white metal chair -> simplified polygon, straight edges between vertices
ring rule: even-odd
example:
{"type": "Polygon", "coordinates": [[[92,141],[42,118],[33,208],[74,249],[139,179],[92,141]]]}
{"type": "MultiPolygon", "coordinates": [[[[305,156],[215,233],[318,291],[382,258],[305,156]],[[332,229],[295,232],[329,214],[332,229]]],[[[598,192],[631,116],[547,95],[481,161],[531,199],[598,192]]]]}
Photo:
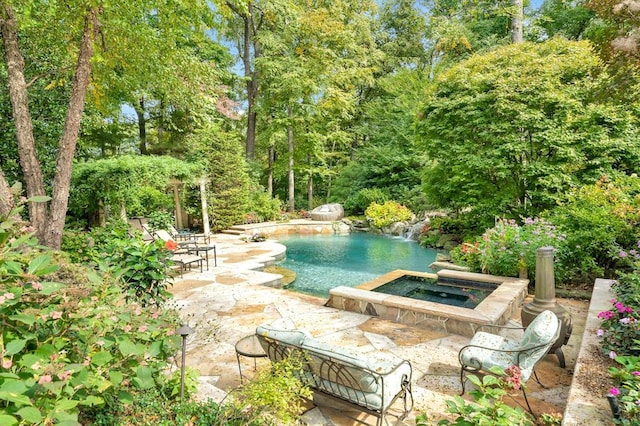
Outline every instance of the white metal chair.
{"type": "MultiPolygon", "coordinates": [[[[491,368],[498,367],[504,370],[512,366],[518,366],[521,373],[520,381],[524,385],[532,373],[539,384],[544,387],[538,378],[534,368],[537,362],[541,360],[559,337],[562,323],[552,311],[546,310],[541,313],[531,322],[527,328],[515,327],[504,327],[488,325],[479,327],[490,327],[500,329],[517,329],[524,330],[521,340],[512,339],[496,334],[480,331],[476,331],[469,344],[463,347],[459,352],[458,358],[461,365],[460,377],[462,388],[461,396],[465,391],[466,373],[474,373],[481,372],[490,373],[491,368]]],[[[529,411],[533,413],[525,391],[525,386],[521,387],[529,411]]]]}

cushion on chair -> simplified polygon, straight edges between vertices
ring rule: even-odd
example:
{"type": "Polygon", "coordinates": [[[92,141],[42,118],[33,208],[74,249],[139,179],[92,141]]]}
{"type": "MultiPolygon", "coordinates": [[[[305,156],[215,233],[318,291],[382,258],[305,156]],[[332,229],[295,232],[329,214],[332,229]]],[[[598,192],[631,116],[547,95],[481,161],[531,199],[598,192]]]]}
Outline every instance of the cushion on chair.
{"type": "Polygon", "coordinates": [[[487,371],[492,367],[500,367],[504,369],[508,368],[516,363],[514,351],[519,347],[520,342],[494,334],[483,332],[477,332],[473,337],[469,344],[473,346],[465,347],[460,354],[460,358],[464,365],[482,370],[487,371]],[[513,351],[511,352],[500,352],[502,351],[513,351]],[[502,350],[497,352],[495,349],[502,350]]]}
{"type": "Polygon", "coordinates": [[[532,371],[535,364],[547,353],[549,349],[557,339],[560,326],[557,316],[552,311],[546,310],[539,314],[529,325],[526,329],[520,343],[520,349],[525,351],[520,356],[520,366],[521,370],[532,371]],[[528,347],[542,346],[536,349],[526,350],[528,347]]]}
{"type": "Polygon", "coordinates": [[[281,330],[265,327],[267,326],[258,326],[256,329],[256,334],[270,338],[289,345],[296,346],[301,346],[305,339],[312,337],[308,332],[300,330],[281,330]]]}
{"type": "Polygon", "coordinates": [[[462,349],[459,355],[461,363],[465,366],[487,371],[492,367],[498,367],[505,369],[513,365],[518,365],[521,371],[521,381],[526,382],[532,373],[535,365],[547,352],[556,339],[559,331],[559,323],[555,314],[547,310],[538,315],[529,325],[524,332],[522,339],[518,341],[494,334],[483,332],[477,332],[470,341],[469,346],[462,349]],[[526,349],[537,346],[541,347],[533,349],[526,349]]]}

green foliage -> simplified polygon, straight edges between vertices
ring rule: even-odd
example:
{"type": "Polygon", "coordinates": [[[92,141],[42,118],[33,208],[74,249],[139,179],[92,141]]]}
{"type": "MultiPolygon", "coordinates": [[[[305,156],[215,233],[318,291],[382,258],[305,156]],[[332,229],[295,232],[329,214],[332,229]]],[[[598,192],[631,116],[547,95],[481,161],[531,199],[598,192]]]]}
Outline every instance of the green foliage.
{"type": "Polygon", "coordinates": [[[62,249],[67,253],[72,261],[79,262],[98,270],[108,270],[120,284],[130,298],[144,305],[162,303],[169,295],[167,291],[169,274],[172,263],[170,259],[172,252],[167,249],[162,241],[144,242],[139,234],[130,235],[128,225],[122,221],[111,221],[104,227],[95,227],[88,231],[81,230],[77,231],[68,230],[64,233],[62,249]]]}
{"type": "Polygon", "coordinates": [[[152,388],[163,381],[162,371],[167,365],[166,359],[175,353],[180,339],[173,334],[176,320],[172,315],[126,301],[119,287],[106,276],[101,277],[88,271],[89,281],[72,285],[50,281],[51,273],[59,274],[64,265],[52,265],[52,253],[38,249],[34,238],[17,220],[14,211],[0,226],[0,353],[1,360],[0,373],[0,418],[3,424],[79,424],[79,413],[92,407],[117,404],[131,400],[132,392],[152,388]]]}
{"type": "Polygon", "coordinates": [[[632,271],[621,275],[617,281],[611,286],[615,297],[611,302],[613,306],[608,310],[600,312],[597,317],[603,320],[597,334],[602,339],[600,343],[604,352],[613,358],[617,355],[628,356],[626,355],[640,356],[640,319],[640,253],[640,240],[627,256],[634,256],[634,267],[632,271]]]}
{"type": "Polygon", "coordinates": [[[352,215],[359,215],[364,214],[365,210],[373,203],[383,204],[391,198],[388,191],[380,188],[363,188],[358,191],[355,196],[346,199],[344,205],[345,213],[352,215]]]}
{"type": "MultiPolygon", "coordinates": [[[[468,380],[478,388],[468,392],[473,396],[474,402],[470,403],[464,400],[459,396],[455,396],[453,401],[447,400],[447,411],[458,416],[454,421],[442,420],[437,425],[451,425],[468,426],[477,425],[481,426],[498,425],[506,426],[517,425],[534,425],[534,419],[530,414],[519,407],[514,408],[503,402],[504,397],[508,394],[508,390],[513,390],[514,386],[509,381],[509,376],[505,376],[505,372],[497,368],[494,372],[500,376],[487,375],[480,379],[474,375],[469,375],[468,380]]],[[[520,386],[516,386],[514,390],[519,390],[520,386]]]]}
{"type": "Polygon", "coordinates": [[[125,240],[117,240],[108,246],[109,252],[104,260],[123,287],[128,297],[144,306],[151,305],[160,306],[170,295],[166,289],[171,283],[167,280],[172,263],[170,259],[173,253],[166,247],[163,241],[158,240],[148,243],[136,238],[125,240]]]}
{"type": "MultiPolygon", "coordinates": [[[[523,271],[527,271],[527,276],[532,280],[535,276],[536,254],[537,249],[543,247],[553,247],[556,253],[564,249],[565,236],[559,232],[553,224],[539,219],[525,219],[524,224],[519,226],[514,220],[498,220],[493,228],[489,229],[477,240],[464,243],[451,251],[451,255],[454,262],[466,265],[479,272],[502,276],[518,276],[523,271]]],[[[555,273],[562,276],[561,265],[556,265],[555,273]]]]}
{"type": "Polygon", "coordinates": [[[412,218],[413,214],[408,208],[393,201],[387,201],[382,204],[374,202],[366,209],[365,214],[368,220],[377,228],[382,228],[396,222],[406,221],[412,218]]]}
{"type": "Polygon", "coordinates": [[[252,223],[277,220],[280,216],[282,208],[282,204],[279,199],[269,196],[263,188],[256,184],[252,183],[250,187],[250,194],[249,203],[247,207],[248,214],[245,217],[244,223],[252,223]]]}
{"type": "Polygon", "coordinates": [[[640,357],[636,355],[634,356],[616,356],[615,361],[622,367],[610,367],[608,371],[614,381],[615,386],[609,390],[609,394],[616,397],[618,401],[620,409],[620,418],[614,418],[614,424],[630,426],[640,423],[640,406],[637,401],[640,401],[640,357]]]}
{"type": "Polygon", "coordinates": [[[199,176],[199,167],[171,157],[129,156],[122,156],[113,158],[79,163],[74,166],[73,173],[69,209],[70,213],[76,216],[93,218],[97,216],[101,208],[113,216],[117,216],[123,206],[137,216],[145,216],[159,209],[167,210],[172,208],[172,199],[162,195],[170,185],[171,178],[191,183],[192,176],[199,176]]]}
{"type": "Polygon", "coordinates": [[[182,425],[205,426],[232,426],[259,425],[245,418],[241,412],[234,412],[232,416],[227,406],[221,405],[211,400],[200,402],[190,400],[180,401],[168,395],[169,391],[166,387],[149,389],[142,392],[133,393],[132,404],[121,404],[94,410],[86,416],[91,420],[91,424],[95,426],[167,426],[182,425]]]}
{"type": "Polygon", "coordinates": [[[623,248],[633,246],[640,236],[640,179],[636,176],[622,176],[614,179],[604,177],[594,184],[584,186],[568,194],[567,201],[550,211],[545,216],[560,228],[567,238],[566,244],[567,250],[558,258],[567,272],[566,281],[592,281],[597,277],[612,277],[615,269],[625,268],[624,260],[618,255],[623,248]]]}
{"type": "MultiPolygon", "coordinates": [[[[248,170],[239,141],[235,135],[221,131],[214,124],[202,129],[187,138],[190,154],[195,161],[201,161],[205,163],[207,183],[206,193],[209,218],[212,224],[211,229],[215,232],[243,222],[244,215],[249,212],[250,180],[248,170]]],[[[190,213],[198,217],[200,198],[195,196],[190,202],[190,213]],[[194,209],[194,203],[199,206],[194,209]]]]}
{"type": "Polygon", "coordinates": [[[635,171],[640,163],[640,146],[636,141],[637,120],[631,107],[616,105],[608,98],[594,96],[600,89],[604,90],[608,81],[601,62],[593,52],[589,43],[553,39],[542,43],[519,43],[498,48],[488,53],[473,56],[440,75],[429,90],[417,125],[421,144],[430,161],[424,169],[424,189],[431,200],[439,206],[458,210],[468,207],[479,210],[487,217],[533,217],[563,201],[570,189],[594,182],[603,175],[618,171],[635,171]]]}
{"type": "Polygon", "coordinates": [[[174,224],[174,219],[172,214],[168,212],[164,211],[156,211],[148,214],[147,216],[148,224],[151,230],[167,230],[171,228],[174,224]]]}
{"type": "Polygon", "coordinates": [[[237,410],[242,410],[252,419],[259,424],[292,424],[304,410],[301,403],[304,398],[309,399],[312,395],[312,391],[298,379],[302,361],[293,356],[279,362],[271,364],[271,368],[260,371],[252,380],[238,390],[232,405],[237,410]]]}

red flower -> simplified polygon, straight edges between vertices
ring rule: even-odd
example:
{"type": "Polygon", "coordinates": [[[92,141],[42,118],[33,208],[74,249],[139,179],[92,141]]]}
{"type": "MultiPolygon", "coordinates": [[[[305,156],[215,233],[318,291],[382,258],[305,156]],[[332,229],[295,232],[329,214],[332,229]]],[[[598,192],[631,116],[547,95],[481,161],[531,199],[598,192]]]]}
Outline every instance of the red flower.
{"type": "Polygon", "coordinates": [[[178,247],[178,245],[175,241],[171,240],[170,240],[165,242],[164,247],[169,250],[172,251],[176,250],[178,247]]]}

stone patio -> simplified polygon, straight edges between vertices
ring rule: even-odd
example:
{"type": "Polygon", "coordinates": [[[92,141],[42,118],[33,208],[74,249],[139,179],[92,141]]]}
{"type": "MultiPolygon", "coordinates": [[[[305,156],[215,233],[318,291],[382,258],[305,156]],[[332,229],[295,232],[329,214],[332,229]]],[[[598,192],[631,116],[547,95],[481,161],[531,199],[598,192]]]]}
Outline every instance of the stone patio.
{"type": "MultiPolygon", "coordinates": [[[[265,265],[272,264],[284,256],[283,247],[275,241],[246,243],[237,235],[216,235],[218,266],[201,273],[195,270],[176,280],[171,289],[174,296],[172,303],[178,310],[182,319],[197,331],[187,339],[187,366],[197,369],[201,373],[199,396],[221,401],[227,393],[241,385],[234,344],[243,337],[254,333],[257,326],[263,324],[308,330],[316,339],[330,344],[353,348],[362,352],[386,352],[410,361],[413,367],[413,391],[415,406],[411,416],[402,422],[396,422],[392,415],[386,416],[390,424],[415,425],[415,416],[425,412],[434,423],[448,416],[445,402],[460,393],[458,351],[470,338],[444,332],[438,327],[404,325],[358,313],[344,311],[324,306],[327,300],[279,289],[281,276],[260,271],[265,265]]],[[[564,413],[571,385],[573,370],[581,343],[588,306],[588,301],[557,299],[572,315],[573,331],[568,343],[563,349],[567,364],[567,369],[561,369],[555,356],[550,355],[538,364],[537,372],[546,389],[541,387],[532,379],[527,383],[530,400],[536,413],[564,413]]],[[[375,424],[376,418],[317,400],[302,417],[307,425],[344,425],[375,424]]],[[[242,358],[242,369],[247,376],[253,374],[253,359],[242,358]]],[[[524,404],[519,393],[507,400],[514,404],[524,404]]],[[[268,360],[260,357],[257,361],[257,369],[268,367],[268,360]]],[[[519,326],[519,309],[509,324],[519,326]]]]}

